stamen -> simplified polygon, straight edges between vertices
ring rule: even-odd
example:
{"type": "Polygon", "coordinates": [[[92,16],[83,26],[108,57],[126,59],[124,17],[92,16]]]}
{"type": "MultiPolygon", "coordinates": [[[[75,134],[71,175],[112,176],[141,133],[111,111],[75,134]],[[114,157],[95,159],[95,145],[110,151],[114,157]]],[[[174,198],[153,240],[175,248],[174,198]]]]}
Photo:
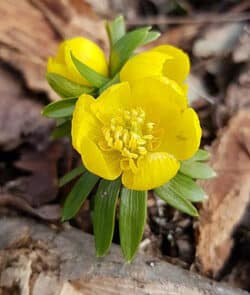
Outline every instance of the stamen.
{"type": "Polygon", "coordinates": [[[134,133],[131,133],[130,140],[129,139],[128,147],[132,150],[136,149],[137,145],[137,141],[138,139],[136,133],[132,132],[134,133]]]}
{"type": "Polygon", "coordinates": [[[116,149],[120,151],[121,151],[123,147],[123,143],[122,140],[117,139],[116,141],[115,139],[114,145],[114,149],[116,149]]]}
{"type": "Polygon", "coordinates": [[[121,152],[121,157],[120,166],[122,170],[130,170],[134,173],[137,173],[138,169],[138,161],[145,156],[148,152],[157,148],[160,144],[160,136],[156,136],[161,133],[154,122],[145,122],[146,115],[142,108],[135,108],[130,110],[123,110],[119,109],[116,115],[111,119],[109,124],[105,125],[102,129],[103,139],[97,143],[103,151],[108,152],[115,150],[121,152]]]}
{"type": "Polygon", "coordinates": [[[124,158],[120,161],[120,165],[121,169],[127,171],[125,170],[130,170],[129,159],[128,158],[124,158]]]}
{"type": "Polygon", "coordinates": [[[147,153],[147,149],[144,147],[138,147],[137,149],[140,155],[146,155],[147,153]]]}
{"type": "Polygon", "coordinates": [[[138,172],[138,168],[137,165],[136,165],[134,160],[133,159],[129,159],[129,166],[133,173],[137,173],[138,172]]]}
{"type": "Polygon", "coordinates": [[[128,143],[129,138],[129,134],[128,130],[124,130],[123,136],[122,139],[124,143],[124,145],[127,145],[128,143]]]}
{"type": "Polygon", "coordinates": [[[112,149],[112,148],[108,146],[107,142],[103,140],[102,140],[98,142],[99,147],[104,151],[111,151],[112,149]]]}
{"type": "Polygon", "coordinates": [[[143,136],[144,139],[149,141],[153,139],[155,137],[153,135],[149,134],[143,136]]]}
{"type": "Polygon", "coordinates": [[[148,131],[152,131],[155,125],[156,124],[152,122],[148,122],[146,125],[146,126],[148,130],[148,131]]]}

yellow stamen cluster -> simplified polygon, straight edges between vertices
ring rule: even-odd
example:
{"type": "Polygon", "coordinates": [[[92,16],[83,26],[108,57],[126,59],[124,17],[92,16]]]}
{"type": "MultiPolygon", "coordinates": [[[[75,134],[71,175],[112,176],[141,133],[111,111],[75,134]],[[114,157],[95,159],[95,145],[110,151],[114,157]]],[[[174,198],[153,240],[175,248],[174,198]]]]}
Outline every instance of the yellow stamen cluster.
{"type": "Polygon", "coordinates": [[[146,122],[145,117],[145,113],[140,107],[135,109],[127,110],[119,110],[117,114],[110,120],[109,124],[102,128],[103,136],[103,140],[99,141],[99,146],[102,150],[107,151],[115,150],[120,152],[122,156],[121,162],[120,163],[123,170],[131,169],[133,172],[137,172],[137,161],[141,158],[146,155],[148,151],[151,151],[156,148],[159,144],[159,138],[155,136],[155,123],[151,122],[146,122]]]}

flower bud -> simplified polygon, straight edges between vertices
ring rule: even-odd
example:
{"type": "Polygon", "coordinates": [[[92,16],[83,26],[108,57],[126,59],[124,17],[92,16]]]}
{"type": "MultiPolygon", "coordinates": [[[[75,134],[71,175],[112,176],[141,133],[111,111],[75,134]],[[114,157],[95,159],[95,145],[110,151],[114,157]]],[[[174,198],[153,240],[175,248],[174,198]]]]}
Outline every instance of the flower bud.
{"type": "Polygon", "coordinates": [[[108,67],[105,55],[101,48],[96,44],[88,39],[81,37],[77,37],[65,41],[60,44],[58,49],[57,56],[48,58],[47,71],[49,73],[53,73],[58,74],[76,83],[81,85],[90,86],[90,84],[77,70],[73,62],[71,57],[71,53],[80,61],[98,73],[103,75],[107,77],[108,73],[108,67]]]}

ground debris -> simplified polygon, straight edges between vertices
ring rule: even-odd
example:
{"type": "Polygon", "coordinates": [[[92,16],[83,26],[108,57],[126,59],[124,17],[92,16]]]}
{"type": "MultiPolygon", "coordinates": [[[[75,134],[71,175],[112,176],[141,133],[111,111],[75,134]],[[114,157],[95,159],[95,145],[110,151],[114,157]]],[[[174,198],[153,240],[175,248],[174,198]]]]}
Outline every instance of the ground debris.
{"type": "Polygon", "coordinates": [[[107,43],[103,22],[84,1],[59,0],[55,2],[46,0],[47,1],[26,0],[20,1],[10,0],[8,1],[1,1],[0,8],[0,38],[1,42],[0,47],[0,60],[2,60],[20,72],[25,81],[27,87],[33,91],[48,93],[51,99],[54,100],[58,98],[50,88],[45,78],[47,57],[55,55],[58,44],[62,39],[80,35],[90,38],[103,46],[107,43]]]}
{"type": "MultiPolygon", "coordinates": [[[[0,2],[0,98],[0,214],[9,220],[15,216],[19,222],[21,216],[33,216],[39,223],[29,218],[25,225],[21,222],[11,223],[5,232],[0,228],[0,242],[6,249],[0,252],[0,267],[8,268],[15,273],[11,280],[3,278],[4,283],[0,288],[0,295],[19,294],[28,285],[35,295],[69,295],[90,294],[94,287],[96,294],[103,294],[107,289],[110,294],[117,294],[117,288],[124,294],[145,294],[144,289],[150,294],[165,294],[171,272],[179,274],[178,282],[167,289],[172,294],[189,294],[186,284],[182,285],[182,268],[192,270],[187,276],[191,278],[193,270],[228,283],[232,286],[250,290],[249,281],[250,211],[247,198],[249,191],[249,157],[249,110],[241,111],[250,107],[249,78],[249,25],[244,19],[244,13],[249,15],[249,0],[235,1],[218,0],[200,1],[130,0],[126,1],[118,0],[93,1],[87,0],[25,0],[19,1],[9,0],[0,2]],[[154,279],[166,274],[167,279],[150,285],[144,277],[144,262],[131,267],[123,264],[116,249],[109,260],[96,260],[92,251],[94,247],[92,240],[67,224],[68,229],[56,235],[47,227],[42,225],[43,220],[57,228],[62,203],[75,181],[59,190],[57,189],[58,178],[80,164],[79,158],[75,157],[67,141],[52,141],[49,136],[55,123],[39,115],[44,105],[59,98],[49,87],[45,79],[46,59],[56,53],[58,43],[65,38],[81,35],[94,40],[106,50],[108,44],[103,23],[103,15],[114,18],[119,13],[124,14],[129,29],[134,28],[135,24],[146,25],[153,19],[153,29],[162,29],[162,36],[146,48],[168,43],[180,47],[190,55],[192,65],[189,80],[189,102],[198,112],[203,131],[202,146],[211,146],[212,164],[219,174],[218,178],[203,184],[210,198],[204,206],[196,204],[201,216],[200,222],[171,208],[150,194],[148,202],[148,221],[139,251],[148,254],[146,263],[154,272],[154,279]],[[45,247],[35,241],[33,229],[43,232],[37,235],[45,247]],[[168,266],[162,270],[163,260],[175,265],[180,269],[168,266]],[[91,275],[79,280],[83,272],[88,270],[91,275]],[[71,283],[68,278],[74,271],[76,275],[71,283]],[[111,268],[115,275],[107,276],[111,268]],[[58,247],[62,250],[58,259],[58,247]],[[198,226],[199,235],[194,235],[198,226]],[[53,266],[60,267],[57,273],[53,266]],[[7,237],[14,243],[7,243],[7,237]],[[51,261],[56,247],[56,254],[51,261]]],[[[92,234],[91,200],[87,200],[70,225],[92,234]]],[[[198,286],[190,294],[217,294],[209,291],[198,286]]],[[[119,243],[119,236],[116,230],[113,242],[119,243]]],[[[229,294],[222,287],[218,294],[229,294]]]]}
{"type": "Polygon", "coordinates": [[[201,39],[196,40],[194,44],[193,51],[194,55],[201,58],[207,58],[212,56],[215,57],[221,56],[222,57],[232,52],[233,48],[235,47],[239,40],[239,35],[240,37],[242,30],[243,32],[244,25],[240,23],[234,23],[232,24],[228,24],[218,27],[218,25],[214,25],[209,27],[206,32],[203,32],[201,39]]]}
{"type": "Polygon", "coordinates": [[[0,83],[0,94],[1,98],[0,103],[0,149],[6,151],[12,150],[24,143],[36,141],[37,148],[41,147],[44,143],[48,142],[48,135],[53,125],[53,122],[41,116],[41,112],[43,105],[24,90],[17,74],[7,67],[0,63],[0,74],[1,78],[0,83]]]}
{"type": "MultiPolygon", "coordinates": [[[[213,145],[211,151],[212,158],[210,163],[218,175],[214,180],[202,181],[201,183],[208,196],[208,200],[203,204],[200,213],[198,242],[197,247],[196,256],[202,272],[213,277],[219,278],[225,264],[229,259],[236,242],[233,238],[234,233],[249,208],[250,194],[250,110],[245,111],[240,111],[230,122],[228,128],[221,130],[220,135],[213,145]]],[[[250,223],[248,223],[246,228],[250,229],[250,223]]]]}
{"type": "MultiPolygon", "coordinates": [[[[230,116],[232,116],[238,111],[241,109],[249,108],[250,106],[250,60],[249,58],[249,63],[244,66],[236,82],[232,83],[229,85],[225,99],[225,103],[230,116]]],[[[249,44],[249,53],[250,51],[250,42],[249,44]]]]}
{"type": "Polygon", "coordinates": [[[154,260],[150,257],[139,255],[132,264],[124,264],[121,254],[117,246],[112,245],[110,253],[104,258],[97,260],[94,253],[93,237],[76,229],[70,227],[63,229],[59,232],[51,229],[30,219],[20,218],[0,218],[0,293],[6,294],[15,288],[20,290],[19,294],[24,295],[32,294],[37,295],[47,295],[56,294],[60,295],[103,294],[116,294],[119,288],[119,294],[148,294],[199,295],[236,295],[245,294],[245,292],[227,287],[210,281],[195,274],[185,271],[165,262],[154,260]],[[28,236],[25,243],[24,235],[28,236]],[[23,242],[20,244],[20,236],[23,242]]]}

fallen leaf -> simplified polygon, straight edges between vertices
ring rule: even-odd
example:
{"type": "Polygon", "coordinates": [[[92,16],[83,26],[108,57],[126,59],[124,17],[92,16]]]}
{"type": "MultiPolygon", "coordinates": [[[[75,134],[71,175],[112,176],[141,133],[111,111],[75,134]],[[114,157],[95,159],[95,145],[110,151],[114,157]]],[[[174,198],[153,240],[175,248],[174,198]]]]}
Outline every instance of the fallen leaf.
{"type": "Polygon", "coordinates": [[[221,24],[219,28],[218,25],[211,25],[207,28],[206,32],[203,32],[202,37],[195,41],[193,49],[193,52],[196,57],[207,58],[207,57],[224,56],[232,51],[233,47],[237,44],[244,25],[241,23],[230,23],[228,24],[222,25],[221,24]]]}
{"type": "Polygon", "coordinates": [[[200,211],[200,217],[198,231],[198,241],[196,253],[197,261],[200,266],[200,271],[207,275],[218,277],[225,264],[228,260],[235,242],[233,238],[233,233],[240,224],[243,217],[249,209],[250,193],[250,110],[241,111],[230,121],[229,126],[221,131],[218,138],[213,145],[211,151],[211,159],[210,163],[214,170],[217,172],[218,176],[212,180],[201,182],[203,188],[206,192],[209,200],[202,204],[202,208],[200,211]]]}
{"type": "Polygon", "coordinates": [[[57,141],[51,143],[46,149],[39,151],[32,149],[21,150],[21,157],[13,165],[31,175],[18,177],[18,178],[8,182],[5,187],[8,191],[18,195],[24,199],[33,207],[38,207],[47,204],[56,199],[58,192],[58,163],[60,159],[65,161],[69,155],[67,155],[67,150],[69,150],[69,146],[61,141],[57,141]]]}
{"type": "Polygon", "coordinates": [[[61,217],[61,209],[59,205],[58,204],[46,205],[42,206],[38,208],[34,208],[29,205],[29,203],[24,200],[23,199],[11,194],[7,193],[0,193],[0,206],[8,206],[20,211],[25,212],[41,219],[48,221],[58,221],[61,217]]]}
{"type": "MultiPolygon", "coordinates": [[[[239,76],[237,80],[229,85],[225,99],[225,103],[228,110],[231,116],[235,113],[241,109],[246,109],[244,108],[250,107],[250,64],[248,63],[243,69],[239,76]]],[[[250,48],[249,46],[249,50],[250,52],[250,48]]]]}
{"type": "Polygon", "coordinates": [[[54,125],[53,121],[47,119],[41,116],[42,104],[29,95],[22,89],[19,76],[9,69],[3,66],[0,66],[0,98],[0,149],[7,151],[11,150],[24,143],[35,141],[38,149],[47,144],[48,140],[48,136],[53,125],[54,125]]]}
{"type": "Polygon", "coordinates": [[[234,62],[238,63],[243,62],[249,62],[250,60],[250,25],[246,25],[244,28],[243,32],[240,37],[239,40],[239,42],[233,52],[233,58],[234,62]]]}
{"type": "MultiPolygon", "coordinates": [[[[224,279],[223,277],[223,281],[225,281],[229,284],[235,288],[241,288],[247,290],[249,290],[250,288],[249,276],[250,268],[249,258],[247,257],[238,260],[236,264],[233,268],[232,272],[229,273],[224,279]]],[[[249,250],[248,248],[248,252],[249,254],[249,250]]]]}
{"type": "Polygon", "coordinates": [[[185,50],[189,50],[192,46],[193,39],[195,38],[201,29],[201,24],[187,24],[189,25],[184,24],[186,25],[181,25],[176,27],[167,29],[158,39],[151,43],[150,43],[144,47],[146,48],[150,48],[164,44],[169,44],[180,47],[185,50]]]}
{"type": "Polygon", "coordinates": [[[102,21],[84,1],[76,0],[60,0],[56,1],[47,0],[43,1],[31,0],[32,1],[24,0],[20,1],[10,0],[0,2],[0,59],[9,64],[21,73],[25,80],[27,87],[35,91],[48,93],[52,100],[56,100],[57,96],[50,88],[45,78],[47,58],[56,54],[58,44],[62,39],[77,36],[83,36],[88,37],[101,45],[107,44],[107,39],[102,21]]]}

